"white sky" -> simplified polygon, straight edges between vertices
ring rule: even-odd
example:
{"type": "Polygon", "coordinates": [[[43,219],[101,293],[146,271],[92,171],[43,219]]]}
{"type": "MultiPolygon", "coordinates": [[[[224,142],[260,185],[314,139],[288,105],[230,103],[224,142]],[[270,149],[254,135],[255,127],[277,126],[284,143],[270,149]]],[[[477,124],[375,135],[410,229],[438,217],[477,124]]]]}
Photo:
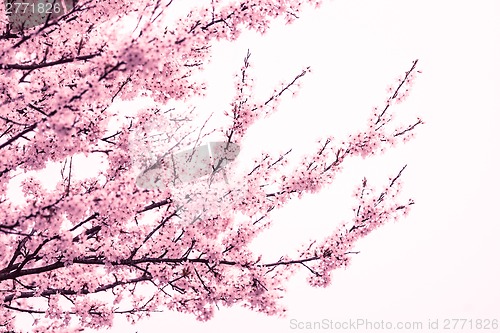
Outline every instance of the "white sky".
{"type": "Polygon", "coordinates": [[[291,332],[290,319],[305,321],[365,319],[376,321],[422,321],[426,326],[429,319],[465,318],[500,319],[500,274],[499,253],[500,218],[495,209],[499,196],[500,176],[494,171],[500,169],[498,125],[500,121],[500,1],[386,1],[336,0],[326,2],[320,10],[307,10],[293,26],[275,25],[265,37],[247,33],[236,43],[222,43],[214,48],[214,59],[206,74],[209,79],[208,98],[198,105],[199,112],[220,111],[232,99],[232,76],[241,65],[247,48],[251,50],[257,94],[266,94],[277,82],[291,78],[305,66],[312,66],[314,72],[305,76],[298,98],[285,98],[278,113],[254,126],[242,146],[241,159],[250,158],[265,147],[272,151],[293,149],[296,155],[308,150],[318,136],[332,134],[339,138],[362,127],[372,107],[381,104],[385,97],[385,89],[418,58],[421,71],[409,99],[398,107],[396,122],[410,122],[420,115],[427,124],[419,128],[415,140],[376,158],[350,161],[331,187],[324,189],[320,194],[293,201],[292,205],[275,214],[276,226],[254,243],[272,258],[291,251],[311,238],[319,236],[334,225],[350,218],[351,194],[364,175],[376,185],[382,186],[387,176],[394,174],[405,164],[403,197],[413,197],[417,203],[407,218],[379,229],[357,244],[358,253],[348,270],[334,272],[332,285],[324,290],[308,287],[304,271],[291,281],[285,301],[289,309],[288,319],[279,319],[237,308],[221,309],[210,323],[199,323],[191,316],[170,312],[156,314],[134,326],[117,319],[115,327],[107,332],[256,332],[291,332]]]}

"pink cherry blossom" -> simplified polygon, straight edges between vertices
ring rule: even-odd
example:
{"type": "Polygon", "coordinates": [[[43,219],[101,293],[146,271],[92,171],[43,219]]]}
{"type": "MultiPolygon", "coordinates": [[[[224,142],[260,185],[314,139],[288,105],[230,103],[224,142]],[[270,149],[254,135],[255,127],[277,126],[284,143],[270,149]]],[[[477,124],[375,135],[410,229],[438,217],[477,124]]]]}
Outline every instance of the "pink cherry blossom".
{"type": "MultiPolygon", "coordinates": [[[[355,242],[382,225],[408,214],[414,200],[400,198],[404,166],[380,191],[364,178],[354,191],[353,217],[327,236],[297,246],[299,251],[268,261],[249,245],[273,223],[269,213],[308,193],[317,193],[341,172],[346,161],[357,156],[367,158],[413,138],[417,126],[424,123],[419,117],[414,123],[393,126],[395,106],[406,99],[415,81],[417,60],[388,90],[380,105],[374,107],[366,124],[344,139],[331,136],[318,140],[316,148],[292,166],[287,158],[291,150],[277,154],[263,153],[251,164],[234,171],[220,150],[205,161],[212,174],[194,179],[176,176],[171,156],[200,145],[211,132],[223,135],[227,147],[239,147],[252,124],[278,110],[282,100],[296,95],[311,69],[307,66],[279,84],[265,98],[255,97],[250,50],[236,73],[232,98],[223,112],[229,122],[216,128],[189,125],[197,117],[188,110],[163,109],[168,102],[186,102],[205,95],[207,84],[194,79],[211,58],[211,45],[218,40],[236,41],[246,28],[265,33],[275,18],[291,24],[306,5],[320,7],[321,1],[254,0],[234,2],[213,1],[191,10],[186,16],[173,21],[166,16],[173,1],[99,1],[64,3],[65,14],[17,32],[6,19],[0,21],[0,226],[0,332],[16,331],[15,313],[28,312],[35,318],[31,332],[69,332],[110,327],[117,316],[124,316],[133,323],[156,310],[167,309],[191,314],[203,322],[215,317],[217,307],[238,305],[270,315],[286,316],[286,307],[280,301],[286,291],[287,280],[300,269],[307,269],[309,285],[322,288],[334,282],[333,270],[347,267],[353,259],[355,242]],[[22,181],[23,205],[7,197],[7,187],[17,172],[44,171],[50,161],[65,164],[54,190],[46,190],[34,176],[22,181]],[[75,179],[73,156],[103,156],[106,162],[97,176],[75,179]],[[130,101],[144,94],[149,95],[159,107],[137,109],[134,116],[124,117],[109,110],[114,100],[130,101]],[[155,186],[138,186],[137,176],[153,165],[157,167],[155,186]],[[152,137],[158,131],[165,133],[168,152],[159,155],[152,137]],[[125,120],[110,134],[107,127],[114,120],[125,120]],[[137,27],[132,31],[127,30],[132,21],[137,27]]],[[[6,10],[0,5],[0,18],[6,10]]]]}

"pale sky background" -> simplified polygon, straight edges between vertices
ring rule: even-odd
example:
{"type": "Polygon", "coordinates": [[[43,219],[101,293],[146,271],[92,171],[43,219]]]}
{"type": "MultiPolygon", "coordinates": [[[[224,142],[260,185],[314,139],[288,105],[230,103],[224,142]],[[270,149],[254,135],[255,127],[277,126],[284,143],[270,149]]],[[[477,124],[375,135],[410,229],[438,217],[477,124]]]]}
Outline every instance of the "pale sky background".
{"type": "Polygon", "coordinates": [[[355,256],[349,269],[333,272],[333,284],[327,289],[310,287],[305,280],[306,270],[291,280],[284,302],[289,306],[288,318],[280,319],[238,308],[221,309],[209,323],[197,322],[193,316],[169,312],[156,314],[134,326],[124,320],[116,319],[114,328],[106,332],[293,332],[289,320],[307,321],[367,319],[373,321],[422,321],[425,328],[429,319],[454,319],[500,319],[500,242],[500,218],[497,212],[500,181],[499,135],[500,83],[500,1],[389,1],[329,0],[318,10],[306,10],[298,21],[288,27],[278,21],[264,38],[254,33],[244,34],[237,43],[221,43],[215,46],[213,62],[207,69],[208,97],[197,105],[199,112],[218,112],[227,106],[233,95],[233,75],[241,65],[247,49],[251,51],[257,93],[265,96],[279,81],[293,78],[304,66],[311,66],[314,71],[303,79],[301,90],[296,98],[285,98],[278,113],[254,126],[243,143],[240,157],[243,161],[265,148],[275,152],[292,148],[297,157],[311,148],[317,138],[332,134],[340,139],[363,127],[372,107],[381,104],[386,95],[386,88],[418,58],[420,74],[407,101],[397,107],[395,123],[410,123],[419,115],[427,124],[418,128],[416,139],[375,158],[349,160],[334,183],[317,195],[308,195],[275,214],[275,228],[263,234],[254,244],[272,259],[293,251],[311,238],[318,237],[334,225],[351,218],[352,192],[365,175],[374,185],[381,186],[405,164],[403,198],[412,197],[417,201],[407,218],[380,228],[355,246],[361,253],[355,256]]]}

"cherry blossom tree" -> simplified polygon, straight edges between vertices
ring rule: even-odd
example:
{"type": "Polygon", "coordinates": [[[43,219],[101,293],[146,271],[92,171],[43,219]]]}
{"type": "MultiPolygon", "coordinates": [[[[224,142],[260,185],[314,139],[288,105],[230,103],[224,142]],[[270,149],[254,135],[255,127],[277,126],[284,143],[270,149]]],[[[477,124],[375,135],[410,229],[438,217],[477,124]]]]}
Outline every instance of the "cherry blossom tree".
{"type": "Polygon", "coordinates": [[[110,328],[116,315],[125,315],[132,323],[153,311],[172,310],[192,314],[201,321],[210,320],[218,307],[237,305],[271,315],[284,315],[287,309],[279,302],[285,292],[287,279],[300,268],[309,271],[309,285],[323,287],[330,285],[332,270],[349,266],[356,241],[380,226],[408,213],[413,201],[400,199],[403,167],[378,191],[364,178],[353,194],[356,200],[352,219],[344,222],[331,234],[298,247],[299,251],[268,262],[248,245],[271,225],[271,212],[285,206],[292,198],[319,191],[334,180],[346,160],[360,156],[364,159],[410,139],[421,120],[402,126],[392,126],[395,105],[406,99],[418,72],[416,59],[388,91],[388,95],[359,131],[341,140],[326,136],[298,165],[288,165],[289,152],[275,155],[264,152],[250,165],[231,166],[228,156],[238,160],[234,152],[252,124],[277,110],[280,102],[311,70],[306,67],[261,100],[254,96],[249,52],[236,74],[234,99],[223,112],[228,123],[215,128],[186,121],[195,118],[190,111],[165,107],[172,101],[185,102],[205,95],[206,83],[194,79],[211,57],[211,46],[219,40],[235,41],[245,28],[265,33],[272,19],[292,23],[305,5],[321,6],[318,1],[249,0],[205,2],[174,21],[167,15],[174,6],[172,0],[57,1],[65,11],[36,20],[18,15],[15,21],[3,6],[0,15],[0,331],[17,333],[15,317],[24,312],[35,318],[31,332],[75,332],[85,328],[110,328]],[[171,155],[197,147],[213,131],[224,136],[222,150],[233,148],[233,154],[219,153],[206,158],[211,171],[204,177],[180,179],[173,170],[171,155]],[[61,178],[54,191],[46,190],[34,176],[22,182],[25,204],[16,203],[7,196],[7,187],[17,172],[44,172],[49,162],[62,163],[61,178]],[[72,164],[75,154],[102,155],[108,164],[94,177],[81,180],[71,176],[79,166],[72,164]],[[143,95],[151,97],[159,107],[139,109],[130,119],[109,108],[116,99],[128,101],[143,95]],[[151,153],[151,138],[155,129],[165,134],[162,154],[151,153]],[[160,186],[138,185],[137,178],[154,168],[160,186]],[[118,130],[110,133],[108,124],[115,119],[123,120],[118,130]],[[125,32],[131,21],[135,27],[132,34],[125,32]]]}

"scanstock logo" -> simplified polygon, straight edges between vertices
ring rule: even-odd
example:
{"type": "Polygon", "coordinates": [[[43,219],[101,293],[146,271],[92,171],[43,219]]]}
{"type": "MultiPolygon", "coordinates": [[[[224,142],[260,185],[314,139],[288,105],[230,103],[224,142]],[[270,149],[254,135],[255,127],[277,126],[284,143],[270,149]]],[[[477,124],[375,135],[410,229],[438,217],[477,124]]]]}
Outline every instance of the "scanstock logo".
{"type": "Polygon", "coordinates": [[[209,177],[209,182],[219,178],[214,178],[216,174],[220,172],[225,182],[228,183],[226,166],[231,162],[235,160],[239,153],[240,149],[237,144],[218,141],[219,142],[207,142],[201,145],[174,153],[166,154],[142,171],[137,178],[136,183],[138,187],[151,189],[164,187],[169,183],[175,187],[196,180],[205,180],[209,177]]]}
{"type": "Polygon", "coordinates": [[[204,212],[211,212],[224,210],[231,206],[224,199],[228,193],[232,193],[233,199],[240,191],[231,188],[234,182],[233,172],[231,172],[231,165],[236,159],[241,149],[237,144],[220,141],[212,141],[208,140],[184,149],[176,149],[176,143],[169,132],[168,128],[157,124],[169,122],[164,116],[156,115],[147,121],[144,127],[145,133],[136,133],[130,137],[130,151],[136,175],[136,187],[153,190],[157,189],[168,190],[173,203],[188,216],[182,223],[193,223],[201,219],[204,212]]]}

